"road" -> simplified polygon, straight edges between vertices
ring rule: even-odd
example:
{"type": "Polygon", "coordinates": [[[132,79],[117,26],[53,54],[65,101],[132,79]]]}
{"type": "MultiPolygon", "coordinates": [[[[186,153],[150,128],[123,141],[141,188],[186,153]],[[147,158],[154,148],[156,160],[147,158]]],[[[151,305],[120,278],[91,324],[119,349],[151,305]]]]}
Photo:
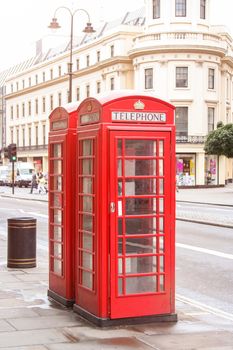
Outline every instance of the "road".
{"type": "MultiPolygon", "coordinates": [[[[232,248],[233,246],[233,233],[232,229],[198,224],[189,222],[177,221],[176,246],[176,291],[179,298],[185,298],[190,302],[198,302],[205,307],[210,307],[219,312],[224,312],[228,315],[232,315],[233,320],[233,260],[232,248]]],[[[7,229],[7,218],[21,216],[31,216],[37,218],[37,247],[47,253],[48,231],[48,223],[47,202],[28,201],[24,200],[7,198],[0,198],[0,234],[6,235],[7,229]]],[[[224,207],[221,212],[225,215],[224,207]]],[[[213,210],[209,207],[208,211],[213,210]]]]}

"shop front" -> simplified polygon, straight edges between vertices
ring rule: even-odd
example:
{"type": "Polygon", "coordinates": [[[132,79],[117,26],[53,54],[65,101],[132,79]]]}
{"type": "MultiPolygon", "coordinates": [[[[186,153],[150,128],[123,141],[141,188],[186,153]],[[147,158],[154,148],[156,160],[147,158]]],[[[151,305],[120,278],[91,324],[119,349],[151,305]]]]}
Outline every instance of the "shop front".
{"type": "Polygon", "coordinates": [[[206,155],[205,158],[205,185],[218,185],[218,157],[215,155],[206,155]]]}
{"type": "Polygon", "coordinates": [[[196,184],[196,154],[176,154],[176,181],[178,186],[195,186],[196,184]]]}

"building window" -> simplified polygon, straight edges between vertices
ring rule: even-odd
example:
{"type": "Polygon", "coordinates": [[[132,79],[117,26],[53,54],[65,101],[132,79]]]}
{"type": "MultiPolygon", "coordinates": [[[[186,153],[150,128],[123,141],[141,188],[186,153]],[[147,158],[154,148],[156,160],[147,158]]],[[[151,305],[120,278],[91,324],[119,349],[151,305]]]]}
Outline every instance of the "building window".
{"type": "Polygon", "coordinates": [[[31,116],[31,101],[29,101],[28,104],[28,115],[31,116]]]}
{"type": "Polygon", "coordinates": [[[22,89],[26,88],[25,87],[25,80],[22,80],[22,89]]]}
{"type": "Polygon", "coordinates": [[[152,89],[153,87],[153,69],[151,68],[145,69],[145,73],[144,71],[145,77],[145,89],[152,89]]]}
{"type": "Polygon", "coordinates": [[[28,82],[29,87],[31,87],[31,77],[29,77],[28,82]]]}
{"type": "Polygon", "coordinates": [[[46,125],[43,125],[43,143],[45,146],[46,142],[46,125]]]}
{"type": "Polygon", "coordinates": [[[25,128],[23,128],[22,131],[22,144],[24,148],[25,146],[25,128]]]}
{"type": "Polygon", "coordinates": [[[102,92],[101,91],[101,83],[102,82],[98,81],[96,87],[97,94],[98,93],[102,92]]]}
{"type": "Polygon", "coordinates": [[[187,88],[188,86],[188,67],[176,67],[176,88],[187,88]]]}
{"type": "Polygon", "coordinates": [[[36,99],[35,102],[35,113],[37,116],[38,112],[38,99],[36,99]]]}
{"type": "Polygon", "coordinates": [[[16,143],[18,147],[19,145],[19,129],[17,129],[16,132],[16,143]]]}
{"type": "Polygon", "coordinates": [[[86,97],[89,97],[90,95],[90,85],[87,85],[86,88],[86,97]]]}
{"type": "Polygon", "coordinates": [[[195,185],[195,176],[196,170],[195,172],[196,163],[196,159],[195,154],[191,154],[187,153],[188,154],[177,154],[176,157],[176,181],[178,186],[191,186],[195,185]]]}
{"type": "Polygon", "coordinates": [[[100,51],[97,51],[97,62],[100,62],[100,51]]]}
{"type": "Polygon", "coordinates": [[[58,106],[61,106],[62,100],[62,94],[60,93],[58,93],[58,106]]]}
{"type": "Polygon", "coordinates": [[[22,103],[22,117],[25,117],[25,103],[22,103]]]}
{"type": "Polygon", "coordinates": [[[29,142],[29,146],[31,146],[31,127],[29,127],[28,130],[28,136],[29,142]]]}
{"type": "Polygon", "coordinates": [[[86,66],[89,67],[90,63],[90,57],[88,54],[86,57],[86,66]]]}
{"type": "Polygon", "coordinates": [[[43,82],[45,82],[45,72],[43,72],[42,75],[43,82]]]}
{"type": "Polygon", "coordinates": [[[155,19],[160,18],[160,0],[153,0],[153,19],[155,19]]]}
{"type": "Polygon", "coordinates": [[[13,84],[11,84],[11,93],[13,93],[13,84]]]}
{"type": "Polygon", "coordinates": [[[19,88],[19,84],[20,83],[16,82],[16,89],[18,92],[19,88]]]}
{"type": "Polygon", "coordinates": [[[11,143],[14,143],[13,134],[13,129],[11,129],[11,143]]]}
{"type": "Polygon", "coordinates": [[[76,59],[76,70],[79,70],[80,68],[80,60],[78,59],[76,59]]]}
{"type": "Polygon", "coordinates": [[[53,110],[53,95],[50,95],[50,110],[53,110]]]}
{"type": "Polygon", "coordinates": [[[175,16],[178,17],[186,17],[186,0],[176,0],[175,3],[175,16]]]}
{"type": "Polygon", "coordinates": [[[214,89],[215,85],[215,70],[211,68],[209,68],[208,71],[208,89],[214,89]]]}
{"type": "Polygon", "coordinates": [[[110,90],[114,90],[115,86],[115,80],[112,76],[112,78],[110,78],[110,90]]]}
{"type": "Polygon", "coordinates": [[[209,107],[208,110],[208,133],[214,130],[214,123],[215,109],[213,107],[209,107]]]}
{"type": "Polygon", "coordinates": [[[111,58],[114,57],[115,53],[114,54],[115,49],[114,51],[114,45],[111,45],[110,48],[110,56],[111,58]]]}
{"type": "Polygon", "coordinates": [[[77,88],[76,91],[76,98],[78,102],[80,99],[80,88],[77,88]]]}
{"type": "Polygon", "coordinates": [[[17,105],[16,108],[16,117],[19,118],[19,105],[17,105]]]}
{"type": "Polygon", "coordinates": [[[183,141],[183,142],[187,141],[188,135],[188,107],[176,107],[175,119],[176,131],[176,137],[177,141],[183,141]]]}
{"type": "Polygon", "coordinates": [[[58,66],[58,76],[60,77],[62,73],[61,72],[61,66],[58,66]]]}
{"type": "Polygon", "coordinates": [[[38,75],[36,75],[35,78],[35,83],[37,86],[38,82],[38,75]]]}
{"type": "Polygon", "coordinates": [[[46,101],[45,97],[43,97],[42,102],[42,110],[44,114],[46,111],[46,101]]]}
{"type": "Polygon", "coordinates": [[[206,19],[206,0],[200,0],[200,18],[202,19],[206,19]]]}
{"type": "Polygon", "coordinates": [[[36,145],[38,145],[38,126],[35,127],[36,141],[36,145]]]}
{"type": "Polygon", "coordinates": [[[13,119],[14,111],[14,109],[12,105],[11,107],[11,119],[13,119]]]}
{"type": "Polygon", "coordinates": [[[50,78],[52,81],[53,77],[53,69],[50,69],[50,78]]]}

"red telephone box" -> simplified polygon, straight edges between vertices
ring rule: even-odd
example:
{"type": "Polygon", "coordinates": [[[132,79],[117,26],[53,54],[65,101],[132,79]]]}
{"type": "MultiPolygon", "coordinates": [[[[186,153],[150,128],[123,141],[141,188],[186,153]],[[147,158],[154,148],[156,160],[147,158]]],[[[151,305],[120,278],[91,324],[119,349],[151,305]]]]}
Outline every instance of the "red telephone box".
{"type": "Polygon", "coordinates": [[[75,172],[76,152],[77,110],[79,103],[67,105],[67,108],[59,107],[55,109],[50,115],[49,150],[49,283],[48,296],[53,299],[64,305],[69,306],[73,305],[74,301],[74,247],[75,213],[75,172]]]}
{"type": "Polygon", "coordinates": [[[78,147],[77,180],[76,245],[75,270],[76,274],[74,311],[98,325],[103,325],[161,320],[176,321],[177,317],[174,310],[175,232],[175,143],[174,106],[151,96],[122,91],[109,94],[96,99],[88,98],[81,103],[78,109],[78,124],[77,137],[78,147]]]}

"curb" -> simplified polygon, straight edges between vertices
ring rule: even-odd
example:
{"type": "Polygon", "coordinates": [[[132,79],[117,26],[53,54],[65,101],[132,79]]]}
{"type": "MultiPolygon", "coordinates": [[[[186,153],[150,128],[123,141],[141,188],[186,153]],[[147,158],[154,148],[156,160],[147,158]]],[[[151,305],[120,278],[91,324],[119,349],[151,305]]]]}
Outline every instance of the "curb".
{"type": "Polygon", "coordinates": [[[193,219],[189,219],[178,217],[176,217],[177,222],[178,221],[182,221],[196,223],[206,225],[221,227],[228,228],[233,228],[233,225],[228,225],[217,223],[210,222],[198,220],[193,219]]]}
{"type": "Polygon", "coordinates": [[[32,198],[22,197],[15,195],[1,194],[0,192],[0,197],[3,197],[15,199],[28,200],[33,201],[31,200],[42,202],[48,202],[48,199],[32,198]]]}
{"type": "Polygon", "coordinates": [[[233,207],[233,204],[226,204],[218,203],[202,202],[195,201],[183,200],[176,200],[176,202],[180,202],[187,203],[196,204],[209,205],[220,206],[229,207],[233,207]]]}

